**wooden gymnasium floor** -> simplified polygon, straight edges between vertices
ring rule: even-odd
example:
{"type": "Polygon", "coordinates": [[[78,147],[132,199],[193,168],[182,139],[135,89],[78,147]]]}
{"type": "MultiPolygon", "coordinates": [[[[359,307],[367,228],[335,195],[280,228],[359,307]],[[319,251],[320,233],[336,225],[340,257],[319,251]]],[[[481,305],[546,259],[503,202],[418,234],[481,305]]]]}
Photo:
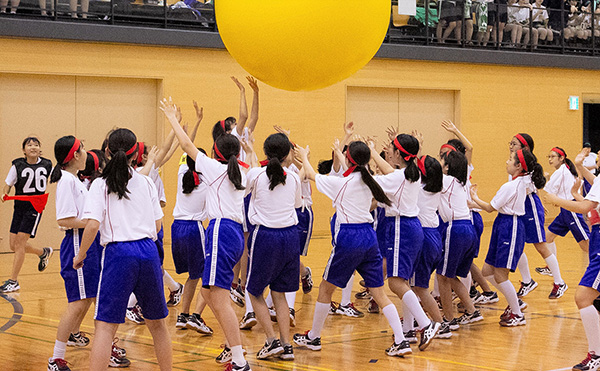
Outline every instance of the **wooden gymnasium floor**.
{"type": "MultiPolygon", "coordinates": [[[[323,337],[323,351],[317,352],[296,348],[296,362],[272,361],[257,361],[255,355],[265,339],[259,326],[242,333],[244,344],[253,370],[287,370],[310,371],[356,370],[568,370],[586,356],[587,343],[573,298],[579,280],[586,266],[587,258],[570,236],[558,240],[559,258],[564,278],[570,287],[564,297],[557,301],[546,299],[552,283],[551,277],[531,273],[540,286],[525,298],[529,306],[526,311],[527,325],[519,328],[500,328],[498,318],[507,304],[503,298],[496,304],[483,307],[484,321],[463,327],[449,340],[435,340],[426,351],[421,352],[413,345],[414,354],[404,359],[385,356],[384,349],[391,344],[391,334],[383,314],[368,314],[362,319],[333,316],[328,317],[323,337]]],[[[57,325],[66,303],[58,255],[54,256],[46,272],[37,273],[37,258],[28,255],[20,278],[21,292],[14,294],[0,295],[0,370],[45,370],[48,358],[52,354],[57,325]]],[[[222,370],[222,366],[215,363],[214,359],[219,353],[224,338],[214,317],[208,308],[203,318],[215,331],[214,336],[202,336],[190,330],[174,330],[178,307],[170,309],[168,320],[171,330],[175,370],[222,370]]],[[[118,335],[132,362],[130,370],[158,370],[149,333],[146,327],[127,322],[119,327],[118,335]]],[[[313,238],[306,262],[312,268],[314,280],[318,286],[330,249],[329,238],[313,238]]],[[[297,319],[297,333],[310,328],[317,293],[316,289],[306,296],[299,292],[296,303],[297,319]]],[[[90,347],[78,349],[68,348],[67,355],[72,370],[85,370],[88,366],[90,347]]],[[[5,280],[12,264],[12,254],[0,254],[1,279],[5,280]]],[[[526,245],[531,268],[542,265],[542,260],[531,245],[526,245]]],[[[81,330],[93,334],[92,309],[84,321],[81,330]]],[[[486,227],[480,256],[485,256],[491,227],[486,227]]],[[[179,282],[184,282],[184,277],[175,276],[171,257],[167,254],[166,267],[179,282]]],[[[511,281],[517,285],[520,275],[511,275],[511,281]]],[[[358,301],[357,306],[362,309],[366,306],[366,301],[358,301]]],[[[393,302],[401,309],[399,299],[391,297],[393,302]]],[[[234,307],[239,316],[243,315],[242,308],[234,307]]],[[[341,293],[337,291],[333,299],[339,301],[341,293]]],[[[355,282],[355,292],[359,290],[358,278],[355,282]]]]}

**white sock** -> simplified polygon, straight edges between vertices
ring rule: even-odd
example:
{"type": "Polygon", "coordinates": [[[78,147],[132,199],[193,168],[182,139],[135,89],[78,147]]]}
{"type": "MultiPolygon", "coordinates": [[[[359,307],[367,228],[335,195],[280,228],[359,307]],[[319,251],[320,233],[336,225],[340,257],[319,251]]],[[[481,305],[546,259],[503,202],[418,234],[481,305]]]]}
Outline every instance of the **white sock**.
{"type": "Polygon", "coordinates": [[[402,300],[403,302],[415,318],[419,326],[419,329],[423,329],[431,323],[431,320],[428,318],[423,309],[416,294],[411,290],[409,290],[403,295],[402,300]]]}
{"type": "Polygon", "coordinates": [[[265,300],[267,307],[271,308],[274,307],[274,303],[272,297],[270,289],[269,292],[265,300]]]}
{"type": "Polygon", "coordinates": [[[520,316],[522,315],[520,308],[516,291],[514,287],[510,281],[508,280],[498,284],[498,288],[505,297],[510,307],[512,312],[520,316]]]}
{"type": "Polygon", "coordinates": [[[179,285],[169,274],[166,270],[163,270],[163,280],[165,284],[166,284],[170,291],[175,291],[179,289],[179,285]]]}
{"type": "MultiPolygon", "coordinates": [[[[245,292],[245,307],[246,311],[245,314],[247,314],[251,312],[254,312],[252,303],[250,299],[250,295],[247,289],[245,292]]],[[[271,305],[268,304],[268,302],[267,302],[267,306],[270,307],[272,306],[272,298],[271,301],[271,305]]],[[[267,298],[267,299],[271,298],[270,293],[269,294],[267,298]]]]}
{"type": "Polygon", "coordinates": [[[309,339],[314,339],[318,337],[321,337],[321,333],[331,305],[331,303],[323,303],[316,301],[315,308],[313,318],[313,324],[311,329],[308,334],[309,339]]]}
{"type": "Polygon", "coordinates": [[[137,299],[135,295],[136,294],[131,293],[129,299],[127,307],[130,308],[134,307],[137,303],[137,299]]]}
{"type": "Polygon", "coordinates": [[[55,343],[53,355],[52,359],[65,359],[66,347],[67,347],[66,342],[62,342],[58,340],[55,340],[55,343]]]}
{"type": "Polygon", "coordinates": [[[461,282],[467,289],[467,291],[471,292],[470,291],[472,283],[472,276],[470,272],[469,272],[467,276],[467,277],[464,278],[460,277],[459,278],[461,282]]]}
{"type": "Polygon", "coordinates": [[[557,256],[557,248],[555,242],[549,242],[548,241],[547,246],[551,253],[557,256]]]}
{"type": "Polygon", "coordinates": [[[587,339],[588,339],[589,349],[590,352],[594,351],[596,355],[600,355],[600,317],[596,309],[592,304],[590,306],[580,309],[580,314],[583,324],[587,339]]]}
{"type": "Polygon", "coordinates": [[[239,346],[235,346],[231,347],[232,355],[232,360],[236,365],[241,366],[245,365],[246,363],[243,353],[242,345],[237,345],[239,346]]]}
{"type": "Polygon", "coordinates": [[[388,321],[389,324],[393,331],[395,339],[394,342],[398,344],[405,340],[402,330],[402,326],[399,315],[397,309],[394,304],[390,304],[383,308],[382,311],[388,321]]]}
{"type": "Polygon", "coordinates": [[[294,309],[296,297],[296,293],[298,292],[286,292],[285,295],[287,303],[289,308],[294,309]]]}
{"type": "Polygon", "coordinates": [[[342,298],[340,304],[340,305],[345,306],[349,305],[351,303],[352,291],[354,280],[354,273],[349,280],[345,288],[342,289],[342,298]]]}
{"type": "Polygon", "coordinates": [[[560,271],[559,264],[555,255],[553,254],[552,254],[545,259],[547,265],[552,273],[555,285],[556,284],[561,284],[565,282],[562,279],[560,271]]]}
{"type": "Polygon", "coordinates": [[[521,275],[523,284],[524,283],[530,283],[532,279],[526,254],[523,252],[520,258],[517,266],[521,275]]]}
{"type": "Polygon", "coordinates": [[[438,281],[437,274],[434,274],[434,286],[433,290],[431,294],[435,297],[439,297],[440,295],[439,290],[439,286],[438,281]]]}
{"type": "Polygon", "coordinates": [[[403,332],[407,332],[413,330],[414,318],[412,314],[404,301],[402,301],[403,311],[403,317],[402,326],[403,332]]]}

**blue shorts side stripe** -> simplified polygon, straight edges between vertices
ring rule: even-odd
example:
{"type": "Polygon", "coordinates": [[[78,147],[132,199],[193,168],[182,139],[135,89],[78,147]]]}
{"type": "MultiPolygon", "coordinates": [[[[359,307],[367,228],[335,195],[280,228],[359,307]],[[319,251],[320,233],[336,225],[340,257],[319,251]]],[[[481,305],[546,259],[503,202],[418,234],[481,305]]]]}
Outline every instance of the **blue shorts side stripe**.
{"type": "Polygon", "coordinates": [[[247,271],[247,277],[246,282],[250,282],[251,275],[252,273],[253,261],[254,249],[257,235],[260,228],[260,225],[256,225],[252,234],[249,249],[249,259],[247,271]]]}
{"type": "Polygon", "coordinates": [[[219,230],[221,219],[217,218],[215,220],[213,232],[213,238],[211,250],[211,261],[210,276],[208,286],[215,286],[217,266],[218,252],[218,244],[219,230]]]}

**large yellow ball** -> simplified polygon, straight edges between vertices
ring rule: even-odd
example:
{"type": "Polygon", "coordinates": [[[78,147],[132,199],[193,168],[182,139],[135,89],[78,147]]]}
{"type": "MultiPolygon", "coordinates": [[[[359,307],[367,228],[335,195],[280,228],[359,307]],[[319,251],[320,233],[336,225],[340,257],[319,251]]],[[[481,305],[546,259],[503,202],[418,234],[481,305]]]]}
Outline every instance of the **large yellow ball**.
{"type": "Polygon", "coordinates": [[[389,24],[391,2],[387,0],[318,0],[312,1],[290,0],[219,0],[214,3],[219,32],[226,47],[235,60],[248,72],[263,82],[277,88],[293,91],[312,90],[329,86],[350,76],[368,63],[375,54],[383,41],[389,24]]]}

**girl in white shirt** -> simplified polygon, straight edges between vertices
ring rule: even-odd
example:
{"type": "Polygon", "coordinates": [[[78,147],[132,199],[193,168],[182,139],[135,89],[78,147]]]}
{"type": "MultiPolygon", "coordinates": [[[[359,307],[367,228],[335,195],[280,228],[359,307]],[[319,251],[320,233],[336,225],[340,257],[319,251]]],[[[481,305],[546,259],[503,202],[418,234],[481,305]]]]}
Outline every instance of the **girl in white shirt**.
{"type": "Polygon", "coordinates": [[[525,240],[524,225],[521,216],[525,214],[525,200],[527,196],[527,189],[532,186],[532,182],[539,187],[544,180],[542,167],[537,162],[534,155],[528,149],[511,152],[506,164],[506,171],[513,179],[504,184],[489,203],[482,201],[477,194],[477,186],[472,187],[471,194],[473,199],[484,211],[491,212],[497,210],[498,214],[494,222],[489,248],[482,271],[487,280],[495,286],[505,297],[509,304],[504,313],[500,318],[500,326],[511,327],[527,324],[522,312],[515,288],[508,279],[509,272],[515,272],[518,261],[523,251],[525,240]]]}
{"type": "Polygon", "coordinates": [[[344,288],[355,270],[361,274],[374,299],[377,301],[394,332],[394,344],[385,351],[388,356],[402,356],[411,353],[410,344],[404,337],[397,310],[383,290],[382,259],[372,225],[373,219],[370,210],[373,199],[391,206],[391,202],[382,189],[373,178],[366,167],[371,157],[369,148],[364,142],[351,142],[348,148],[345,159],[348,168],[343,177],[317,175],[308,160],[308,150],[301,148],[297,149],[308,179],[315,181],[317,189],[333,200],[337,215],[333,239],[334,245],[319,290],[319,295],[315,306],[312,329],[303,334],[294,334],[294,340],[296,344],[316,351],[321,349],[321,333],[330,308],[331,298],[336,287],[344,288]]]}
{"type": "Polygon", "coordinates": [[[432,322],[424,312],[415,293],[411,290],[408,281],[413,275],[415,263],[423,245],[423,230],[420,222],[417,217],[419,213],[418,200],[421,187],[420,180],[420,173],[416,160],[420,145],[416,138],[407,134],[400,134],[395,137],[387,149],[387,155],[394,166],[382,159],[372,145],[370,154],[383,174],[374,178],[382,188],[392,203],[385,206],[386,222],[385,222],[387,270],[388,284],[390,288],[402,301],[405,320],[406,330],[412,330],[412,317],[416,319],[420,329],[422,329],[419,350],[425,350],[440,328],[440,322],[432,322]]]}
{"type": "MultiPolygon", "coordinates": [[[[544,188],[546,192],[554,194],[563,199],[572,200],[571,189],[578,175],[575,165],[568,159],[565,151],[559,147],[553,147],[548,156],[549,164],[557,170],[551,176],[544,188]]],[[[548,233],[547,240],[549,245],[553,245],[557,236],[564,236],[570,231],[583,251],[587,252],[589,247],[589,229],[583,218],[582,214],[566,210],[561,208],[560,213],[548,227],[548,233]]]]}
{"type": "Polygon", "coordinates": [[[102,267],[96,300],[95,327],[95,336],[90,359],[90,370],[105,370],[111,355],[111,344],[119,324],[124,322],[129,295],[133,292],[138,299],[151,333],[158,362],[161,370],[170,370],[172,362],[171,342],[165,319],[169,313],[165,302],[160,261],[155,243],[163,216],[154,184],[148,177],[138,174],[131,166],[137,150],[137,142],[135,134],[127,129],[117,129],[108,136],[107,154],[110,159],[100,179],[96,179],[90,189],[84,208],[83,218],[88,219],[81,242],[80,250],[73,260],[73,268],[78,269],[84,265],[84,260],[99,231],[103,248],[102,256],[102,267]]]}
{"type": "Polygon", "coordinates": [[[77,172],[86,168],[87,155],[81,142],[73,136],[65,136],[56,141],[54,148],[57,164],[51,174],[50,183],[58,182],[56,190],[56,215],[59,226],[66,229],[64,238],[61,244],[60,254],[61,262],[61,275],[64,281],[68,302],[67,310],[62,317],[58,327],[53,357],[49,359],[48,368],[60,370],[66,366],[65,355],[67,345],[78,346],[86,346],[90,340],[79,332],[79,327],[86,313],[96,296],[100,271],[100,260],[101,248],[98,237],[94,240],[85,260],[85,266],[77,270],[73,269],[73,258],[79,251],[82,233],[86,223],[83,217],[83,209],[88,191],[84,184],[76,177],[77,172]]]}
{"type": "Polygon", "coordinates": [[[203,181],[207,186],[206,208],[209,224],[206,230],[206,239],[205,264],[202,279],[202,294],[217,318],[227,340],[228,346],[219,361],[228,361],[230,354],[232,370],[239,371],[247,371],[252,370],[244,357],[241,338],[235,312],[230,304],[229,292],[234,276],[233,269],[242,256],[244,249],[244,240],[242,227],[243,215],[243,200],[246,181],[246,177],[239,166],[249,167],[238,159],[240,148],[240,142],[235,136],[228,134],[220,135],[212,146],[216,159],[209,158],[196,147],[181,127],[176,117],[177,109],[172,101],[164,99],[161,103],[161,109],[171,124],[183,150],[196,161],[196,171],[201,172],[203,181]]]}

